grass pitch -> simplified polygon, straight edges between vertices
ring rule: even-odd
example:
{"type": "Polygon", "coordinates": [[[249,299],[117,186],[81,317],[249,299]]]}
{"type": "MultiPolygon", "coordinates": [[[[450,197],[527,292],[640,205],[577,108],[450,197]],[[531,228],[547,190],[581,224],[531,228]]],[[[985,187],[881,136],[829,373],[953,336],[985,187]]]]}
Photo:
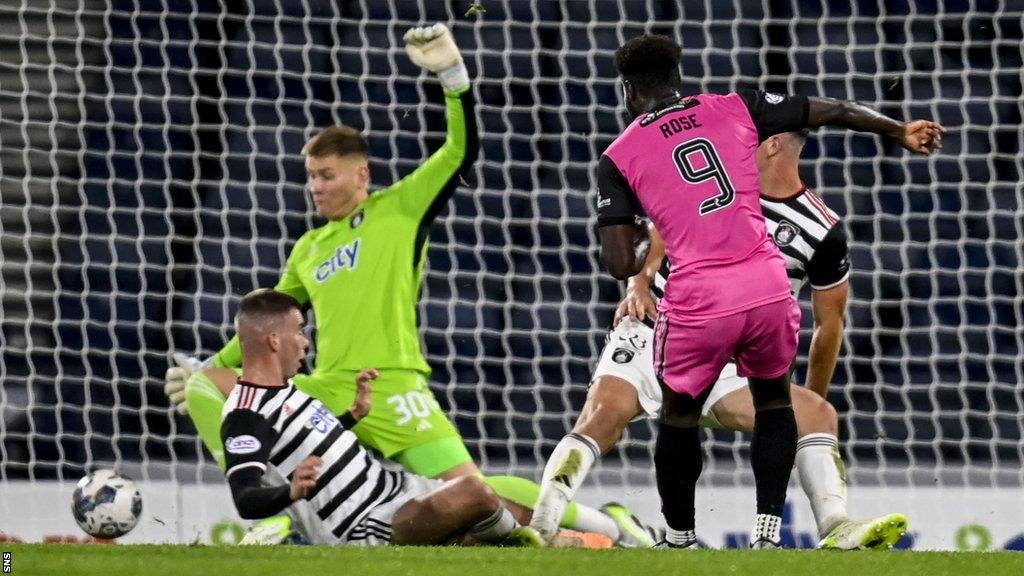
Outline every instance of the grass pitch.
{"type": "Polygon", "coordinates": [[[196,576],[208,574],[220,576],[315,576],[335,574],[368,575],[453,576],[526,576],[541,575],[574,576],[637,575],[729,576],[735,574],[803,576],[875,576],[894,575],[963,576],[977,574],[988,576],[1024,574],[1024,553],[1000,552],[963,553],[943,552],[863,552],[708,550],[693,551],[464,548],[336,548],[301,546],[283,546],[260,548],[189,546],[38,544],[0,544],[0,551],[11,553],[11,575],[93,575],[97,576],[144,575],[196,576]]]}

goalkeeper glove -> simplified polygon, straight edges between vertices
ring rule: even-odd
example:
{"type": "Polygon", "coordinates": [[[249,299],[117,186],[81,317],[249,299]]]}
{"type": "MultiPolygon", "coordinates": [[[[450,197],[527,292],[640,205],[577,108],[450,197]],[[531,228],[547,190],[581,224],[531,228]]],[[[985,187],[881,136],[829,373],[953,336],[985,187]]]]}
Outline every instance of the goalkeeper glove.
{"type": "Polygon", "coordinates": [[[165,373],[165,380],[164,391],[174,406],[177,412],[183,415],[188,415],[188,409],[186,399],[186,383],[192,375],[205,369],[212,365],[212,358],[202,361],[175,351],[172,355],[172,360],[175,365],[169,368],[165,373]]]}
{"type": "Polygon", "coordinates": [[[413,27],[402,37],[406,43],[406,52],[414,63],[437,74],[444,90],[448,92],[458,92],[469,85],[468,72],[450,31],[444,24],[439,23],[431,26],[413,27]]]}

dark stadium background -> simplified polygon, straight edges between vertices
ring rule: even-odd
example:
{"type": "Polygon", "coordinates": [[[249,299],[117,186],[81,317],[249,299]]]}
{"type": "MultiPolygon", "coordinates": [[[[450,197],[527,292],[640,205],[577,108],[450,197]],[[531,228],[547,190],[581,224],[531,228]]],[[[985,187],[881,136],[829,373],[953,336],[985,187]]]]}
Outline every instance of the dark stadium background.
{"type": "MultiPolygon", "coordinates": [[[[847,453],[859,463],[1021,464],[1021,371],[1021,103],[1020,50],[960,49],[963,40],[1021,39],[1021,18],[963,17],[969,3],[947,2],[936,26],[937,2],[886,2],[888,15],[915,14],[902,24],[890,19],[848,42],[886,47],[854,53],[858,77],[841,81],[847,59],[808,28],[756,24],[759,18],[812,18],[823,13],[821,2],[742,2],[744,21],[700,32],[704,2],[653,1],[655,19],[622,3],[542,2],[485,5],[482,22],[512,24],[474,29],[467,2],[332,2],[346,19],[375,22],[273,26],[278,2],[141,2],[82,2],[95,9],[75,20],[24,10],[19,24],[36,35],[0,39],[0,181],[4,298],[0,376],[4,397],[0,478],[76,478],[87,461],[145,461],[155,477],[163,465],[199,458],[190,421],[172,414],[161,390],[168,350],[215,352],[226,339],[237,298],[254,287],[274,285],[289,244],[318,221],[308,213],[299,148],[313,129],[339,122],[370,129],[373,183],[388,184],[439,145],[444,125],[440,88],[399,54],[387,57],[404,28],[388,22],[450,21],[476,83],[482,139],[481,159],[451,203],[431,235],[434,246],[457,241],[462,250],[431,249],[422,318],[426,348],[442,405],[457,408],[456,421],[475,455],[495,461],[510,458],[501,439],[510,438],[515,458],[535,460],[537,439],[558,440],[572,414],[533,419],[535,411],[565,404],[557,385],[568,379],[570,405],[579,408],[605,323],[621,290],[596,264],[590,165],[624,125],[615,82],[589,83],[615,76],[609,54],[624,39],[648,30],[679,34],[687,51],[714,46],[706,57],[684,57],[684,73],[712,80],[687,86],[694,92],[752,87],[878,101],[893,115],[933,116],[953,129],[934,163],[854,162],[845,182],[858,188],[845,203],[835,161],[803,175],[849,223],[854,271],[849,335],[830,398],[841,413],[842,436],[860,439],[847,453]],[[332,57],[328,50],[302,51],[305,46],[378,47],[363,59],[332,57]],[[52,61],[81,64],[46,74],[17,64],[52,61]],[[575,190],[558,201],[529,194],[536,187],[575,190]],[[61,42],[61,29],[85,27],[88,42],[61,42]],[[962,82],[931,81],[928,70],[961,71],[962,82]],[[569,24],[618,22],[624,25],[590,34],[569,24]],[[448,326],[482,329],[478,338],[446,337],[448,326]],[[252,94],[285,99],[279,107],[245,104],[252,94]],[[957,244],[965,238],[1000,240],[985,249],[957,244]],[[595,276],[598,280],[560,282],[562,272],[595,276]],[[310,81],[274,73],[280,69],[310,72],[310,81]],[[593,115],[558,106],[601,104],[593,115]],[[21,86],[44,94],[22,106],[21,86]],[[559,49],[601,49],[597,58],[559,49]],[[194,51],[162,40],[199,41],[194,51]],[[822,48],[817,58],[790,49],[822,48]],[[539,381],[548,384],[539,395],[526,388],[539,381]],[[430,102],[425,115],[403,113],[430,102]],[[973,386],[935,389],[933,382],[973,386]],[[480,40],[490,52],[474,58],[480,40]],[[733,45],[755,50],[730,55],[733,45]],[[451,381],[482,388],[449,388],[451,381]],[[190,19],[193,3],[204,15],[190,19]],[[820,69],[834,74],[817,83],[820,69]]],[[[893,143],[829,133],[809,142],[804,159],[903,155],[893,143]]],[[[714,17],[728,23],[735,3],[715,3],[714,17]]],[[[648,459],[648,451],[633,447],[616,456],[648,459]]],[[[875,2],[856,2],[861,14],[879,12],[875,2]]],[[[300,17],[307,3],[283,2],[300,17]]],[[[334,13],[312,0],[314,16],[334,13]]],[[[648,438],[648,427],[637,426],[633,438],[648,438]]]]}

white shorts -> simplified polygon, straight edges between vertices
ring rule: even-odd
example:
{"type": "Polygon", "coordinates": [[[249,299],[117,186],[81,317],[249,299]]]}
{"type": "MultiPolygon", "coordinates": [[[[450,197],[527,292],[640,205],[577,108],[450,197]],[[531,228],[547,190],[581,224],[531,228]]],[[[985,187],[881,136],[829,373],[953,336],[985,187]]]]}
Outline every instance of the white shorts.
{"type": "MultiPolygon", "coordinates": [[[[649,418],[658,418],[662,402],[662,392],[654,372],[653,355],[654,330],[636,319],[626,317],[608,334],[607,341],[592,377],[591,384],[602,376],[613,376],[624,380],[636,388],[640,405],[649,418]]],[[[723,427],[714,416],[713,407],[722,398],[732,392],[748,385],[747,379],[737,375],[735,363],[730,363],[723,369],[702,408],[701,426],[719,428],[723,427]]]]}

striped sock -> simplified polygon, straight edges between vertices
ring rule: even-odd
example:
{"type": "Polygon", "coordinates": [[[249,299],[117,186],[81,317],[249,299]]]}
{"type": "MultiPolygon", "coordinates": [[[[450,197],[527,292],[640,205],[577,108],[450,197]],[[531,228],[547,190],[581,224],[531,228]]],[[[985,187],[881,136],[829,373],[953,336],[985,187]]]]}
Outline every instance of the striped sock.
{"type": "Polygon", "coordinates": [[[846,495],[846,472],[839,451],[838,439],[834,435],[825,433],[813,433],[800,438],[798,442],[795,462],[800,483],[809,501],[821,537],[825,536],[837,524],[848,519],[846,495]]]}
{"type": "Polygon", "coordinates": [[[470,530],[470,534],[476,539],[483,542],[494,542],[502,539],[514,529],[520,526],[518,523],[507,509],[503,507],[499,507],[493,515],[473,526],[470,530]]]}

